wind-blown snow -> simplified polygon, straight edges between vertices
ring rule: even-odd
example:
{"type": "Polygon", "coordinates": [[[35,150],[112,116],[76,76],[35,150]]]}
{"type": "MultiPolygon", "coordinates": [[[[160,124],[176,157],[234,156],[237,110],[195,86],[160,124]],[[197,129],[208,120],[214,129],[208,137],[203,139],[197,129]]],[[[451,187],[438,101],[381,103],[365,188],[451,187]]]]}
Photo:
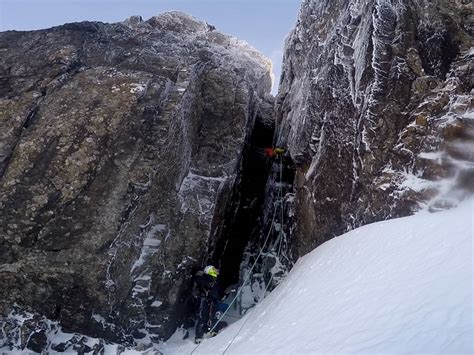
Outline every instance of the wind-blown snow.
{"type": "MultiPolygon", "coordinates": [[[[438,213],[419,215],[376,223],[359,228],[327,242],[298,261],[286,280],[261,303],[242,320],[231,325],[218,336],[205,341],[195,350],[194,354],[222,354],[241,326],[246,323],[225,354],[331,353],[473,353],[473,203],[471,199],[455,209],[438,213]]],[[[192,343],[178,347],[165,349],[173,353],[192,351],[192,343]]]]}

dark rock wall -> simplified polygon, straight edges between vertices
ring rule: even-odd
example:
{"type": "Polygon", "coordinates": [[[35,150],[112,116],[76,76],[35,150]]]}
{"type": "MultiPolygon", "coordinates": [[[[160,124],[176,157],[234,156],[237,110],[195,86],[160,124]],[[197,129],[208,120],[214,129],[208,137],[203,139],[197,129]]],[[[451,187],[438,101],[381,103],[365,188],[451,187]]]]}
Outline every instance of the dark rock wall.
{"type": "Polygon", "coordinates": [[[264,152],[266,147],[271,147],[274,134],[274,97],[268,97],[267,101],[261,105],[257,113],[255,125],[251,136],[244,149],[241,164],[235,185],[230,199],[230,203],[227,207],[222,221],[213,231],[221,237],[213,239],[218,241],[213,249],[213,264],[220,268],[220,281],[223,287],[239,282],[240,268],[245,248],[258,237],[261,226],[260,219],[265,197],[265,187],[270,171],[270,162],[264,152]]]}
{"type": "Polygon", "coordinates": [[[269,62],[249,46],[218,32],[211,26],[180,13],[167,13],[145,21],[135,16],[120,24],[76,23],[41,31],[0,33],[0,302],[0,313],[5,317],[14,303],[59,322],[67,329],[120,341],[143,336],[148,331],[165,338],[172,333],[182,309],[190,276],[210,258],[208,251],[216,236],[213,232],[227,207],[241,163],[243,147],[250,138],[258,110],[271,85],[269,62]]]}
{"type": "Polygon", "coordinates": [[[287,194],[286,213],[292,219],[286,229],[291,238],[294,259],[305,254],[318,245],[350,228],[383,219],[407,215],[419,209],[436,210],[454,205],[473,191],[474,118],[473,113],[473,10],[471,1],[451,1],[341,0],[335,1],[305,0],[302,4],[297,24],[287,39],[277,104],[278,144],[288,148],[288,154],[297,167],[293,193],[287,194]]]}

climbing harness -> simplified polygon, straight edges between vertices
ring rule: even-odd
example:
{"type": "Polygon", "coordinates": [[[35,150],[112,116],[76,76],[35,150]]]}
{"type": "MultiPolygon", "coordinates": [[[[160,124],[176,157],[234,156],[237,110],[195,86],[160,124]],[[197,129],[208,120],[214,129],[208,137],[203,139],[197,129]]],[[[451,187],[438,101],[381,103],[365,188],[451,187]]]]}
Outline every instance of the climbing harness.
{"type": "MultiPolygon", "coordinates": [[[[216,328],[226,315],[241,293],[244,287],[249,280],[256,265],[266,246],[270,236],[273,231],[277,208],[277,204],[275,204],[273,211],[272,219],[269,230],[267,234],[261,249],[245,278],[242,284],[239,288],[235,296],[227,308],[209,331],[208,333],[213,334],[216,328]]],[[[278,240],[278,249],[277,255],[280,255],[283,236],[283,219],[284,213],[283,209],[284,205],[283,198],[283,159],[282,154],[279,154],[279,188],[278,195],[280,202],[280,222],[278,240]]],[[[247,317],[233,338],[224,350],[223,355],[225,354],[240,333],[250,317],[247,317]]],[[[263,295],[265,295],[273,280],[273,274],[272,274],[269,281],[264,290],[263,295]]],[[[192,355],[202,343],[198,343],[190,354],[192,355]]]]}

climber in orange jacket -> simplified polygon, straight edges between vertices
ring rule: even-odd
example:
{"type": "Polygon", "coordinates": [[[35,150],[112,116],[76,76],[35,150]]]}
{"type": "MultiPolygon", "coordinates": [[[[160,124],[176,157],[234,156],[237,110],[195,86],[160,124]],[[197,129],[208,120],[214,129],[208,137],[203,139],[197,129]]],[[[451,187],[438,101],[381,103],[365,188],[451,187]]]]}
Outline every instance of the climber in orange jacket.
{"type": "Polygon", "coordinates": [[[265,153],[267,157],[273,158],[280,157],[284,154],[285,150],[284,149],[280,147],[274,147],[276,148],[267,147],[269,148],[265,148],[265,153]]]}

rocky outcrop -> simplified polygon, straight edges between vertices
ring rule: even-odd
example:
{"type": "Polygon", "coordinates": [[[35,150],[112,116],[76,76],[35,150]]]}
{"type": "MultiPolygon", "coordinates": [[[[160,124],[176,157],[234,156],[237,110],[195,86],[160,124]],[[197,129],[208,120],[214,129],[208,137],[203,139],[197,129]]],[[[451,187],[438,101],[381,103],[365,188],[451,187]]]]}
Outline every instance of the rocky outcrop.
{"type": "Polygon", "coordinates": [[[348,229],[379,220],[407,215],[419,209],[436,210],[454,205],[473,191],[474,172],[473,43],[473,14],[471,1],[416,1],[362,0],[326,1],[304,0],[297,24],[287,39],[277,104],[278,144],[286,147],[296,167],[294,190],[286,195],[286,213],[291,219],[286,228],[291,240],[294,258],[305,254],[318,245],[348,229]]]}
{"type": "Polygon", "coordinates": [[[111,24],[83,22],[32,32],[2,32],[0,37],[0,313],[5,317],[14,304],[58,322],[66,329],[121,342],[144,337],[149,332],[163,339],[173,332],[184,309],[184,291],[189,289],[189,278],[209,257],[209,248],[216,243],[214,230],[222,218],[241,167],[242,152],[252,133],[257,113],[271,87],[270,63],[255,50],[234,38],[215,31],[214,27],[183,14],[172,11],[146,20],[134,16],[123,23],[111,24]]]}

